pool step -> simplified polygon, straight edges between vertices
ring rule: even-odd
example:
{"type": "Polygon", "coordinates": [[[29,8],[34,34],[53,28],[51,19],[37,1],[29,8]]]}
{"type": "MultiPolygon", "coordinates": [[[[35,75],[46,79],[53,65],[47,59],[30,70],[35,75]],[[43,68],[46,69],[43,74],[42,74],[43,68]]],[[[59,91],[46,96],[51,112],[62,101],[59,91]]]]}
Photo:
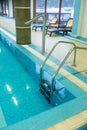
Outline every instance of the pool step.
{"type": "Polygon", "coordinates": [[[73,97],[71,93],[69,93],[69,91],[58,81],[55,82],[54,86],[51,86],[49,82],[50,81],[48,81],[44,79],[42,79],[40,83],[40,91],[43,96],[44,94],[44,96],[49,103],[54,106],[56,106],[65,102],[74,98],[74,95],[73,97]]]}
{"type": "Polygon", "coordinates": [[[40,86],[40,93],[41,91],[42,95],[44,95],[44,96],[49,103],[54,106],[56,106],[60,103],[58,102],[62,102],[62,100],[60,96],[59,95],[59,91],[60,93],[61,89],[58,89],[58,90],[54,88],[51,88],[51,86],[48,81],[43,79],[42,81],[41,79],[40,86]]]}
{"type": "Polygon", "coordinates": [[[50,104],[51,92],[51,91],[49,83],[45,80],[41,80],[40,85],[40,91],[45,97],[50,104]]]}

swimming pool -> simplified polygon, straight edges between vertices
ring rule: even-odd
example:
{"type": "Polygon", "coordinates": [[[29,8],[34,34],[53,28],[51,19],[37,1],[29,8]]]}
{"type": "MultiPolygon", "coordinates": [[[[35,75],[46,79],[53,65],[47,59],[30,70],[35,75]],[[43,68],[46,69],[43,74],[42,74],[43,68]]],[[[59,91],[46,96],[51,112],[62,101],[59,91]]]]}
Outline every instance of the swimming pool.
{"type": "MultiPolygon", "coordinates": [[[[39,88],[38,83],[35,82],[31,75],[30,75],[25,71],[30,71],[25,68],[26,69],[24,69],[14,56],[15,55],[12,55],[10,51],[6,49],[0,41],[0,53],[1,51],[0,58],[0,72],[3,72],[1,73],[0,74],[0,92],[2,92],[0,95],[0,101],[1,107],[5,117],[5,119],[8,125],[10,125],[17,122],[21,120],[23,120],[30,117],[34,115],[42,112],[46,110],[47,110],[52,107],[46,102],[39,91],[39,88]]],[[[35,67],[36,66],[32,62],[28,61],[30,62],[29,66],[33,66],[32,67],[32,70],[31,67],[29,67],[29,68],[33,74],[33,77],[37,75],[37,77],[39,76],[32,71],[33,67],[35,67]]],[[[18,53],[16,52],[15,52],[16,54],[18,53]]]]}
{"type": "MultiPolygon", "coordinates": [[[[65,98],[60,98],[63,100],[59,101],[59,106],[55,107],[48,103],[44,96],[40,93],[39,88],[40,90],[39,81],[39,70],[40,66],[42,63],[42,61],[32,54],[22,47],[16,44],[12,45],[10,39],[6,39],[1,37],[2,42],[0,42],[0,65],[1,63],[0,70],[0,93],[0,101],[1,109],[3,113],[6,123],[7,126],[17,123],[26,119],[30,119],[30,122],[27,123],[30,125],[30,128],[35,129],[37,128],[41,130],[48,127],[49,126],[70,116],[77,112],[77,108],[73,113],[73,109],[71,112],[64,115],[63,114],[68,106],[70,109],[71,104],[75,103],[78,99],[77,98],[84,94],[86,97],[86,93],[80,89],[74,84],[66,78],[60,74],[60,75],[57,77],[64,79],[59,81],[64,85],[62,86],[66,87],[65,89],[65,93],[63,94],[66,94],[65,98]],[[39,121],[41,126],[38,126],[38,123],[32,124],[33,120],[37,122],[39,121]],[[48,121],[49,120],[51,115],[55,119],[51,119],[49,123],[46,120],[46,117],[48,121]],[[44,120],[44,122],[46,121],[46,124],[41,124],[44,120]],[[42,118],[41,122],[40,122],[40,117],[42,118]],[[71,86],[67,86],[68,83],[71,86]],[[58,117],[54,116],[56,115],[57,113],[58,117]],[[70,100],[73,99],[75,100],[70,100]],[[61,114],[62,111],[62,116],[61,114]],[[43,115],[42,117],[40,116],[43,115]]],[[[49,67],[48,71],[47,71],[51,76],[54,71],[55,70],[49,67]]],[[[46,72],[44,76],[47,76],[46,72]]]]}

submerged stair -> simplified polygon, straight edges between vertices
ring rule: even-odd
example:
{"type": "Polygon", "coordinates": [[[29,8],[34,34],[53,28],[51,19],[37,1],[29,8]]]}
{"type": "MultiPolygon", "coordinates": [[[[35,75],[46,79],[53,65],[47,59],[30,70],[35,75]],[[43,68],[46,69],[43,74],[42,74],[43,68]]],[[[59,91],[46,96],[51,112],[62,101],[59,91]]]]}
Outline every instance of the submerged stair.
{"type": "Polygon", "coordinates": [[[50,104],[51,93],[51,89],[49,83],[45,80],[41,80],[40,85],[40,91],[45,97],[48,101],[50,104]]]}
{"type": "Polygon", "coordinates": [[[55,106],[59,105],[65,102],[74,98],[74,97],[62,84],[58,81],[57,80],[53,86],[50,85],[49,81],[48,81],[44,79],[42,79],[40,83],[40,90],[41,94],[45,97],[48,102],[49,103],[54,106],[55,106]]]}
{"type": "MultiPolygon", "coordinates": [[[[82,49],[87,50],[87,48],[76,46],[75,43],[66,41],[58,41],[53,47],[50,52],[49,52],[42,65],[41,64],[40,73],[40,90],[41,92],[48,101],[50,104],[55,105],[62,104],[60,103],[68,101],[74,98],[76,97],[72,95],[71,90],[69,91],[66,86],[66,89],[64,84],[64,86],[59,84],[62,84],[58,81],[60,80],[57,80],[58,84],[55,85],[56,80],[56,76],[57,76],[61,68],[61,71],[63,75],[64,76],[66,77],[67,75],[71,75],[70,73],[62,68],[65,63],[69,57],[72,53],[73,52],[74,52],[73,65],[74,66],[76,66],[76,53],[77,49],[82,49]],[[44,77],[44,69],[43,69],[46,64],[46,62],[56,47],[58,45],[62,43],[64,43],[72,45],[72,47],[67,53],[61,63],[58,65],[57,66],[53,75],[51,75],[51,79],[49,83],[49,80],[46,75],[44,77]],[[67,96],[68,95],[70,96],[67,96]]],[[[74,81],[76,84],[76,88],[77,86],[77,85],[82,88],[83,85],[83,88],[87,90],[87,85],[84,83],[82,81],[73,75],[72,76],[68,76],[68,79],[72,82],[74,81]],[[78,81],[79,80],[79,83],[78,81]]],[[[73,84],[68,81],[68,84],[74,86],[73,84]]],[[[72,90],[74,89],[72,88],[71,88],[72,90]]],[[[49,75],[48,77],[50,77],[49,75]]]]}

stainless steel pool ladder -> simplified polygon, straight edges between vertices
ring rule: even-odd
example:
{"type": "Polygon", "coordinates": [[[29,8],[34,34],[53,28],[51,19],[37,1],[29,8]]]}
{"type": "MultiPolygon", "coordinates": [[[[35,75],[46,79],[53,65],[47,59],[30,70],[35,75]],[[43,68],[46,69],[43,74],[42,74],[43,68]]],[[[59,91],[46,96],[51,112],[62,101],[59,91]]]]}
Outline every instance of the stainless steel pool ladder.
{"type": "Polygon", "coordinates": [[[74,53],[73,66],[76,66],[76,53],[77,49],[87,50],[87,48],[85,47],[80,47],[75,45],[75,43],[66,41],[58,41],[53,47],[51,50],[48,54],[41,66],[40,69],[40,82],[43,82],[41,83],[40,83],[42,87],[43,87],[41,91],[42,91],[43,94],[45,90],[46,92],[44,93],[48,96],[48,100],[52,105],[53,103],[51,100],[51,96],[53,92],[54,88],[54,82],[57,75],[62,67],[65,63],[66,61],[74,50],[74,53]],[[71,44],[73,46],[68,52],[61,63],[60,64],[56,71],[55,72],[52,77],[51,84],[50,86],[49,83],[45,83],[48,81],[45,82],[45,81],[42,76],[44,76],[42,74],[43,68],[46,63],[46,62],[56,47],[58,45],[63,43],[67,44],[71,44]]]}
{"type": "Polygon", "coordinates": [[[44,82],[42,83],[40,83],[42,88],[43,89],[40,89],[43,94],[45,90],[46,92],[45,91],[46,95],[48,94],[50,95],[48,95],[50,99],[48,99],[51,104],[52,104],[51,99],[50,97],[52,92],[53,92],[54,86],[54,82],[55,78],[62,67],[72,52],[74,51],[74,55],[73,64],[75,67],[76,57],[76,47],[75,43],[66,41],[58,41],[53,47],[47,56],[40,68],[40,82],[44,82]],[[55,73],[53,74],[51,83],[50,87],[48,84],[44,83],[45,81],[43,81],[42,72],[43,68],[46,63],[46,62],[56,47],[58,45],[63,43],[74,45],[73,46],[68,52],[61,63],[60,64],[55,73]]]}
{"type": "Polygon", "coordinates": [[[76,60],[76,48],[77,48],[75,44],[76,43],[65,41],[58,41],[53,47],[49,53],[48,54],[41,66],[40,69],[40,78],[42,78],[42,70],[46,62],[54,50],[58,45],[63,43],[68,44],[74,45],[73,46],[69,51],[63,60],[58,68],[60,68],[56,71],[59,71],[55,73],[58,73],[61,68],[64,64],[72,52],[73,50],[74,52],[73,66],[77,65],[75,64],[76,60]]]}

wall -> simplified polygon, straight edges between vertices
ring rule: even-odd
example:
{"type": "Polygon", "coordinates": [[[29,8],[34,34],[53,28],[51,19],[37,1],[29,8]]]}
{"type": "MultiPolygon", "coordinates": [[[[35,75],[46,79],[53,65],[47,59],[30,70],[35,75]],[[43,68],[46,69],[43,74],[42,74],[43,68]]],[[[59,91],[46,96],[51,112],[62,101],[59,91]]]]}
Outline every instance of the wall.
{"type": "Polygon", "coordinates": [[[82,0],[81,3],[80,17],[78,27],[78,35],[82,37],[87,38],[87,0],[82,0]]]}
{"type": "Polygon", "coordinates": [[[87,23],[86,25],[87,21],[86,19],[87,13],[87,0],[75,0],[74,11],[74,17],[72,31],[72,36],[82,41],[83,41],[87,42],[87,23]]]}
{"type": "Polygon", "coordinates": [[[33,0],[31,0],[31,18],[33,18],[33,0]]]}
{"type": "Polygon", "coordinates": [[[1,15],[0,20],[0,26],[13,33],[14,34],[16,34],[15,27],[15,20],[13,18],[3,17],[1,15]]]}
{"type": "Polygon", "coordinates": [[[9,17],[13,17],[13,9],[12,0],[9,0],[9,17]]]}
{"type": "MultiPolygon", "coordinates": [[[[0,16],[0,26],[6,29],[14,34],[16,34],[15,23],[15,19],[11,17],[13,17],[13,13],[12,0],[9,0],[9,17],[6,17],[0,16]]],[[[33,18],[33,0],[31,0],[31,18],[33,18]]]]}
{"type": "Polygon", "coordinates": [[[2,13],[1,6],[1,2],[0,5],[0,15],[2,13]]]}
{"type": "Polygon", "coordinates": [[[74,17],[72,30],[72,34],[75,38],[78,34],[78,28],[79,18],[80,12],[81,0],[75,0],[74,7],[74,17]]]}

